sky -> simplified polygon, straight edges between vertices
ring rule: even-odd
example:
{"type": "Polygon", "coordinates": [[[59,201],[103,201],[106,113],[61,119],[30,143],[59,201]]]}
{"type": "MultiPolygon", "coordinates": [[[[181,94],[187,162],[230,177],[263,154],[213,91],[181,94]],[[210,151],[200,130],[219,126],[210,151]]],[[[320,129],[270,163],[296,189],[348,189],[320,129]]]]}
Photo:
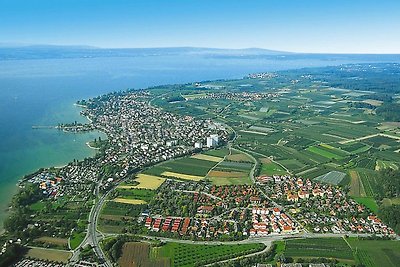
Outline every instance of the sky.
{"type": "Polygon", "coordinates": [[[224,48],[261,48],[284,51],[318,53],[400,53],[400,0],[394,0],[196,0],[62,0],[0,0],[0,43],[23,44],[87,45],[108,48],[163,47],[181,47],[186,46],[224,48]]]}

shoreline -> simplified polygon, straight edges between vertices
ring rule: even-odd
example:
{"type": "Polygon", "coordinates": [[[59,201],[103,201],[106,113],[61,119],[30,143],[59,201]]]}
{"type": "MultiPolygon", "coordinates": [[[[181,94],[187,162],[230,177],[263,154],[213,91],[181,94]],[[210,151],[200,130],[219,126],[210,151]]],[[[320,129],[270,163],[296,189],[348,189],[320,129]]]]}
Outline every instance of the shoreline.
{"type": "MultiPolygon", "coordinates": [[[[24,174],[18,178],[16,180],[15,186],[17,189],[16,193],[12,194],[10,200],[8,204],[12,203],[10,202],[13,198],[18,193],[20,189],[27,181],[30,178],[43,170],[47,170],[51,168],[60,169],[66,167],[69,163],[73,162],[70,160],[63,164],[57,166],[41,167],[40,167],[33,171],[28,173],[24,174]]],[[[2,221],[0,227],[0,236],[1,236],[6,233],[6,232],[4,228],[4,221],[2,221]]],[[[99,149],[90,145],[90,141],[86,141],[86,146],[93,150],[97,152],[99,149]]],[[[104,135],[108,140],[108,137],[106,133],[102,130],[101,130],[96,129],[91,132],[97,132],[104,135]]],[[[5,220],[8,216],[9,210],[8,209],[4,211],[4,218],[5,220]]],[[[86,106],[74,103],[73,105],[79,107],[83,108],[87,108],[86,106]]],[[[81,115],[79,111],[78,111],[80,116],[86,118],[92,124],[92,120],[86,116],[81,115]]],[[[62,132],[66,133],[71,134],[71,132],[65,131],[62,132]]],[[[90,159],[94,155],[89,155],[90,159]]],[[[55,130],[58,127],[54,127],[55,130]]]]}
{"type": "Polygon", "coordinates": [[[90,148],[96,150],[100,150],[100,148],[94,147],[90,145],[90,142],[86,142],[86,145],[90,148]]]}

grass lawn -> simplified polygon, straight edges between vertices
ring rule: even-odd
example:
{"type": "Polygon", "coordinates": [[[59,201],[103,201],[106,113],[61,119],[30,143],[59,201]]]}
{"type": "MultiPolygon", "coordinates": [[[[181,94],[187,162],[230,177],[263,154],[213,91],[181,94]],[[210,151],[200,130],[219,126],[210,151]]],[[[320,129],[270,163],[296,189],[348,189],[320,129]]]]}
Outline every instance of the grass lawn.
{"type": "Polygon", "coordinates": [[[268,162],[270,163],[262,163],[261,165],[261,169],[260,174],[263,175],[282,175],[287,174],[286,170],[279,165],[273,162],[268,162]]]}
{"type": "Polygon", "coordinates": [[[186,267],[192,266],[196,263],[203,266],[205,262],[213,262],[236,257],[241,255],[245,255],[251,253],[262,250],[265,246],[262,244],[248,244],[226,245],[202,245],[192,244],[172,243],[168,243],[160,248],[153,249],[158,251],[151,252],[155,254],[159,257],[170,258],[171,260],[171,266],[179,267],[188,266],[186,267]]]}
{"type": "Polygon", "coordinates": [[[76,248],[81,244],[84,239],[86,234],[83,232],[75,232],[75,230],[70,238],[70,243],[71,249],[75,249],[76,248]]]}
{"type": "Polygon", "coordinates": [[[394,267],[399,266],[400,260],[400,241],[386,240],[360,240],[356,238],[347,238],[348,241],[353,250],[354,254],[356,258],[359,262],[367,267],[372,267],[376,266],[383,267],[394,267]]]}
{"type": "Polygon", "coordinates": [[[371,197],[354,197],[354,198],[358,203],[362,204],[368,208],[375,213],[377,213],[378,209],[378,206],[374,199],[371,197]]]}
{"type": "Polygon", "coordinates": [[[142,200],[146,202],[148,202],[154,197],[155,193],[155,191],[154,190],[144,189],[134,189],[136,188],[130,189],[118,188],[117,190],[119,198],[130,199],[142,200]]]}

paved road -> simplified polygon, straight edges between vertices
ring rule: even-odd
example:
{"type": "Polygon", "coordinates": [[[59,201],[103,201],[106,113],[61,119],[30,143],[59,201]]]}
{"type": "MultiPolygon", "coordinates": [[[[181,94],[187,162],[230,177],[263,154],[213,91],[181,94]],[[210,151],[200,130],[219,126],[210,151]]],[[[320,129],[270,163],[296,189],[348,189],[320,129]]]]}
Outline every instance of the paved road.
{"type": "Polygon", "coordinates": [[[79,261],[80,249],[87,245],[91,245],[94,249],[96,255],[103,264],[103,266],[109,267],[113,266],[113,265],[106,256],[102,250],[99,244],[100,239],[104,236],[97,231],[97,221],[102,207],[107,197],[113,190],[112,188],[96,202],[92,207],[91,211],[89,215],[89,222],[87,232],[85,237],[82,243],[73,251],[73,255],[70,260],[72,266],[79,261]]]}

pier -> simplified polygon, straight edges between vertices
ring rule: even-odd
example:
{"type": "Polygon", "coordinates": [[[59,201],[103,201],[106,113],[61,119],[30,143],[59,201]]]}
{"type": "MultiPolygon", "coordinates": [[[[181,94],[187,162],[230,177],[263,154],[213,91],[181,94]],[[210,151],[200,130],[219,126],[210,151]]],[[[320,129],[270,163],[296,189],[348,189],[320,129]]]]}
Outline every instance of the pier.
{"type": "Polygon", "coordinates": [[[32,129],[54,129],[58,127],[56,126],[44,126],[38,125],[34,125],[33,124],[32,129]]]}

